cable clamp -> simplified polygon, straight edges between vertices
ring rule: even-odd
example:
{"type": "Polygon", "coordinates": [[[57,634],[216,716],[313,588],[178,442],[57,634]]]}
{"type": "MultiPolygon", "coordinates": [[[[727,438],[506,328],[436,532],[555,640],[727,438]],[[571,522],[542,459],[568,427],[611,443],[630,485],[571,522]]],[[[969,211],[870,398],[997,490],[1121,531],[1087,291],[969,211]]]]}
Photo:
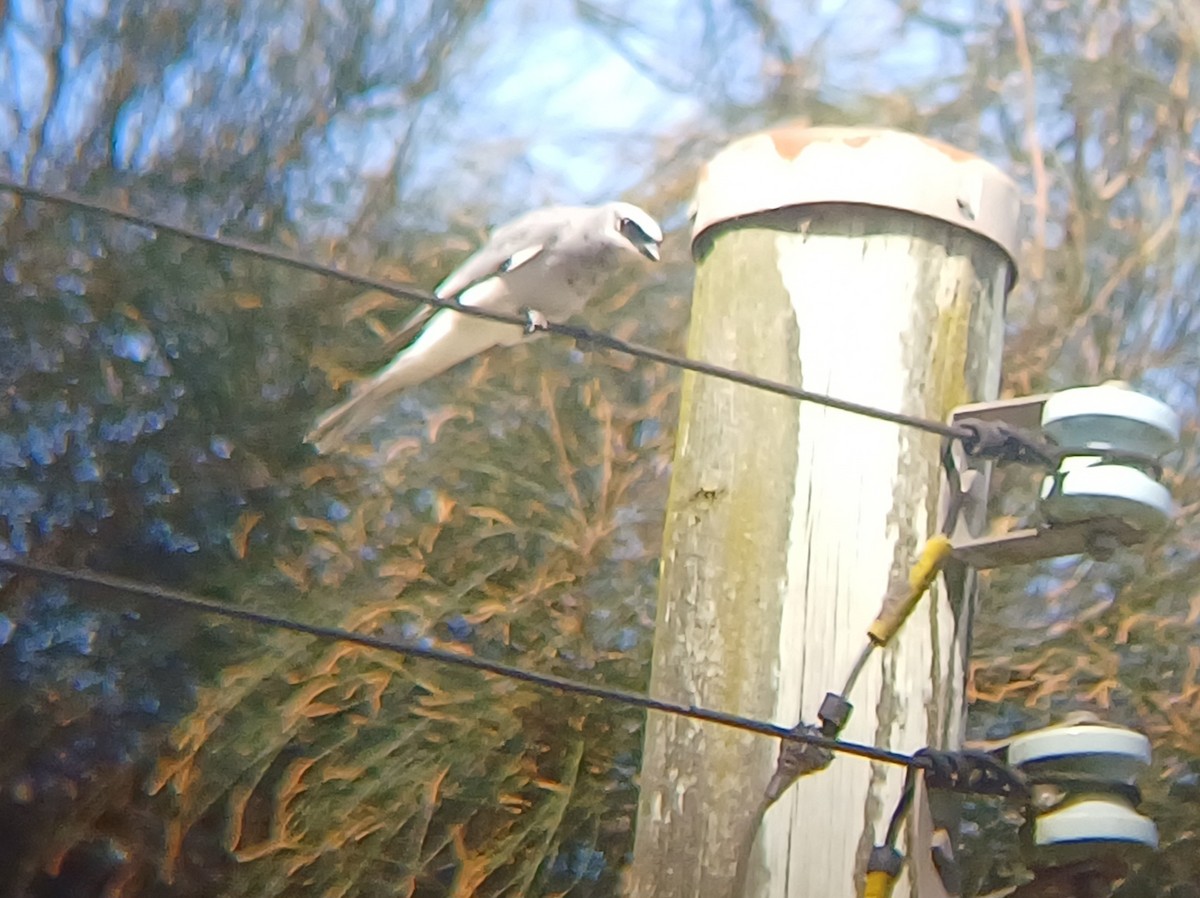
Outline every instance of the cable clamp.
{"type": "MultiPolygon", "coordinates": [[[[773,803],[799,778],[827,768],[833,762],[834,752],[824,746],[786,738],[781,742],[776,768],[764,792],[766,799],[773,803]]],[[[816,737],[822,736],[821,731],[817,726],[801,723],[792,729],[792,734],[804,734],[816,737]]]]}

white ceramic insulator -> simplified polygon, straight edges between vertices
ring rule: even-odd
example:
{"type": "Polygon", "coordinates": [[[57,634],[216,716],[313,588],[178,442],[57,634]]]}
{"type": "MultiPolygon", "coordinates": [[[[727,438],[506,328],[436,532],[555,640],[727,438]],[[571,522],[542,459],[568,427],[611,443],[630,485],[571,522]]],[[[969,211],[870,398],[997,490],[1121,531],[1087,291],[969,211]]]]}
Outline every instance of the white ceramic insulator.
{"type": "Polygon", "coordinates": [[[1156,848],[1158,844],[1157,830],[1153,821],[1141,815],[1118,799],[1105,796],[1089,798],[1071,803],[1061,808],[1038,816],[1034,830],[1034,839],[1037,846],[1043,848],[1062,845],[1095,842],[1100,846],[1107,843],[1130,843],[1156,848]]]}
{"type": "Polygon", "coordinates": [[[1008,763],[1017,767],[1037,763],[1043,771],[1049,764],[1065,773],[1085,773],[1104,776],[1114,782],[1132,782],[1135,776],[1148,765],[1151,759],[1150,743],[1146,736],[1133,730],[1094,724],[1052,727],[1023,734],[1012,740],[1007,751],[1008,763]]]}
{"type": "Polygon", "coordinates": [[[1056,475],[1046,477],[1043,482],[1040,508],[1049,523],[1069,523],[1107,517],[1116,518],[1141,531],[1161,530],[1175,514],[1174,503],[1168,489],[1148,474],[1137,468],[1100,462],[1099,457],[1074,456],[1064,459],[1056,475]]]}
{"type": "Polygon", "coordinates": [[[1171,450],[1178,444],[1180,433],[1180,418],[1173,409],[1156,399],[1139,393],[1120,383],[1113,382],[1098,386],[1069,389],[1050,396],[1044,404],[1042,416],[1042,431],[1061,446],[1070,449],[1112,450],[1140,454],[1156,458],[1171,450]]]}

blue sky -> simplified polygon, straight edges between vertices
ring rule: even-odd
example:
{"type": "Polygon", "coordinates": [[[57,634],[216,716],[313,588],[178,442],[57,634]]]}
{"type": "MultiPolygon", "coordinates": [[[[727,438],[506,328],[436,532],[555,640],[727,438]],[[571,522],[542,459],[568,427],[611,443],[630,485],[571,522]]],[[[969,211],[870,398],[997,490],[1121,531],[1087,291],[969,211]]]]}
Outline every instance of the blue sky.
{"type": "MultiPolygon", "coordinates": [[[[608,149],[602,138],[593,159],[578,151],[579,136],[668,132],[684,121],[705,118],[701,90],[693,94],[670,91],[636,68],[599,35],[566,8],[556,14],[530,17],[521,35],[531,50],[507,61],[508,73],[486,96],[485,104],[503,115],[529,142],[528,159],[535,165],[561,174],[583,198],[593,198],[618,175],[600,154],[608,149]]],[[[797,10],[782,23],[798,52],[817,42],[824,48],[820,65],[823,89],[834,97],[866,91],[884,92],[963,69],[962,44],[926,27],[905,28],[897,5],[889,0],[817,0],[811,3],[786,4],[797,10]]],[[[631,51],[658,64],[672,81],[702,85],[706,75],[683,54],[674,59],[663,52],[665,48],[699,42],[697,5],[683,0],[666,0],[658,3],[607,4],[636,19],[641,33],[628,39],[631,51]]],[[[752,100],[762,81],[764,62],[752,37],[743,30],[743,40],[729,44],[726,54],[729,92],[752,100]],[[740,58],[741,64],[728,64],[730,58],[740,58]]],[[[940,6],[963,8],[967,0],[940,6]]]]}
{"type": "MultiPolygon", "coordinates": [[[[719,133],[719,118],[704,105],[720,95],[752,107],[772,70],[747,19],[717,0],[717,18],[706,28],[699,5],[685,0],[596,3],[609,14],[631,24],[621,32],[627,51],[663,75],[657,80],[636,67],[567,4],[537,0],[495,2],[468,36],[467,68],[451,74],[455,97],[423,103],[418,114],[398,88],[376,87],[333,110],[323,135],[307,141],[304,158],[291,165],[286,183],[303,240],[338,235],[340,223],[367,199],[369,180],[388,171],[407,141],[415,137],[414,176],[409,178],[414,210],[445,193],[447,205],[434,213],[445,219],[465,203],[476,203],[476,214],[506,216],[524,207],[552,202],[597,201],[644,180],[659,141],[688,129],[719,133]]],[[[303,21],[274,0],[261,0],[232,12],[201,17],[188,35],[187,50],[132,95],[121,110],[113,145],[113,163],[132,172],[169,169],[171,155],[188,141],[187,127],[239,126],[232,117],[254,105],[286,119],[288,85],[275,84],[263,57],[293,56],[317,81],[331,76],[306,41],[303,21]]],[[[0,140],[14,174],[29,174],[29,138],[49,111],[43,162],[54,159],[53,144],[71,147],[88,127],[119,59],[119,51],[103,39],[86,41],[94,22],[124,9],[108,0],[65,0],[66,40],[58,46],[51,5],[37,0],[14,0],[0,46],[0,140]],[[53,64],[65,73],[56,101],[51,102],[53,64]]],[[[774,6],[790,11],[782,23],[805,73],[805,85],[835,103],[864,91],[881,92],[962,70],[962,43],[926,26],[906,27],[894,0],[810,0],[774,6]]],[[[367,30],[383,49],[404,35],[423,4],[380,1],[370,22],[328,0],[324,11],[339,10],[344,28],[367,30]]],[[[923,4],[923,12],[956,10],[967,20],[971,0],[923,4]]],[[[383,72],[396,61],[382,50],[377,63],[383,72]]],[[[408,224],[401,208],[396,226],[408,224]]]]}

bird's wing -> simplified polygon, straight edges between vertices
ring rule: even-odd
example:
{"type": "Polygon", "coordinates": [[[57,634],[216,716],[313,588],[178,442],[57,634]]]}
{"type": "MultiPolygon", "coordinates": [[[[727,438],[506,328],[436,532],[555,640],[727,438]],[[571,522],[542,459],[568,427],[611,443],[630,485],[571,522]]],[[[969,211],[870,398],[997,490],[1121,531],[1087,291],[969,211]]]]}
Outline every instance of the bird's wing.
{"type": "Polygon", "coordinates": [[[391,354],[409,345],[439,308],[424,304],[401,325],[400,329],[389,337],[383,349],[384,352],[391,354]]]}
{"type": "MultiPolygon", "coordinates": [[[[469,289],[490,277],[512,270],[533,260],[558,242],[571,221],[589,210],[559,206],[533,210],[494,230],[488,241],[465,260],[438,285],[434,295],[447,299],[459,298],[467,305],[488,305],[491,298],[502,300],[506,294],[490,292],[468,294],[469,289]]],[[[416,310],[387,342],[384,351],[393,353],[409,345],[439,310],[437,306],[424,305],[416,310]]]]}
{"type": "MultiPolygon", "coordinates": [[[[465,305],[489,305],[488,299],[507,295],[490,291],[472,291],[471,288],[495,275],[513,270],[540,255],[547,246],[536,242],[510,253],[493,252],[486,246],[470,257],[439,286],[435,295],[448,299],[456,298],[465,305]]],[[[385,351],[394,352],[409,345],[442,307],[424,305],[403,322],[399,330],[388,339],[385,351]]]]}
{"type": "Polygon", "coordinates": [[[529,212],[496,229],[488,241],[451,273],[436,289],[436,295],[443,298],[453,298],[464,293],[472,286],[494,275],[509,271],[527,263],[557,243],[572,220],[572,213],[579,211],[568,207],[550,207],[529,212]]]}

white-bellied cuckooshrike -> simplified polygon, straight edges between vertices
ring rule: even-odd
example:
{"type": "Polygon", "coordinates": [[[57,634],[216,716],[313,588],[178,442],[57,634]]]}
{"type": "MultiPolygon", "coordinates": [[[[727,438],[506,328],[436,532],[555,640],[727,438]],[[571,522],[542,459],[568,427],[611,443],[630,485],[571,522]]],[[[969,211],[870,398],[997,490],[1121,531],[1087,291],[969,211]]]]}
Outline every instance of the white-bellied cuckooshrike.
{"type": "MultiPolygon", "coordinates": [[[[435,290],[435,296],[486,309],[527,315],[531,329],[548,320],[560,323],[586,305],[626,254],[638,253],[657,262],[663,235],[659,225],[647,212],[629,203],[615,202],[593,207],[551,207],[532,211],[496,229],[487,242],[444,280],[435,290]]],[[[305,438],[323,454],[336,449],[384,410],[388,399],[398,391],[421,382],[493,347],[513,345],[525,338],[529,328],[465,315],[449,309],[426,306],[405,323],[395,342],[407,342],[390,363],[371,378],[354,387],[349,398],[320,417],[305,438]]]]}

